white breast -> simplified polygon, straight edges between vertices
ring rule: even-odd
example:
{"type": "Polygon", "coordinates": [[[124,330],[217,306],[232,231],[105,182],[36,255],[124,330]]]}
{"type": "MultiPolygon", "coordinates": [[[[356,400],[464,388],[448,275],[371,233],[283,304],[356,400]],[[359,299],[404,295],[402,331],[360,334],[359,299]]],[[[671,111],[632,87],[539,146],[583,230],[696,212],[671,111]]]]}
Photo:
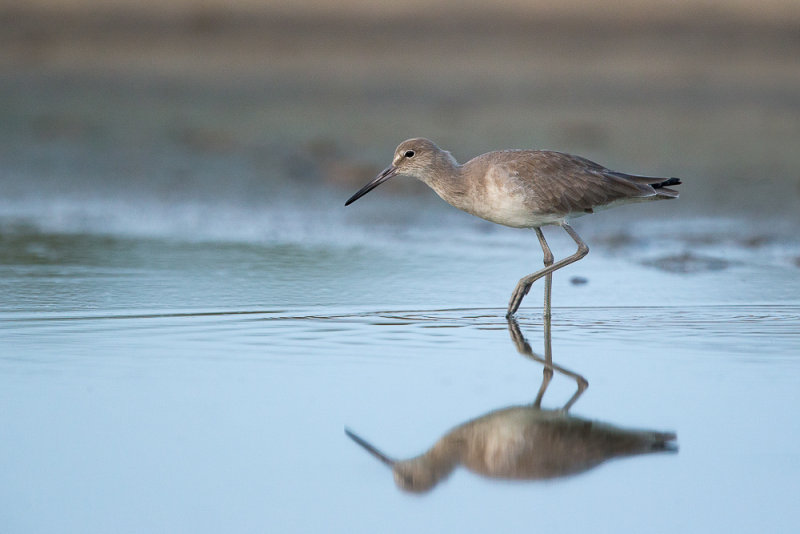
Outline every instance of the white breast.
{"type": "Polygon", "coordinates": [[[563,217],[535,214],[528,206],[532,203],[525,201],[533,192],[516,173],[510,173],[505,166],[496,165],[489,168],[481,189],[476,196],[471,213],[489,221],[511,227],[526,228],[558,223],[563,221],[563,217]]]}

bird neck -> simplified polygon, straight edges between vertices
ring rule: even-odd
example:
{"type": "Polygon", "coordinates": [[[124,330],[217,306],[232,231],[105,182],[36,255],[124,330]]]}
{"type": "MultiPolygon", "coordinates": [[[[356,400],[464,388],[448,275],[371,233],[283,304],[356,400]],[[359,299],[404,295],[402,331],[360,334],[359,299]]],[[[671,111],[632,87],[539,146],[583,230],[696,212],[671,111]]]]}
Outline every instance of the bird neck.
{"type": "Polygon", "coordinates": [[[437,161],[431,172],[420,178],[425,183],[435,191],[443,200],[456,207],[463,210],[467,209],[470,198],[469,191],[469,183],[464,179],[463,172],[463,167],[448,153],[443,153],[437,161]]]}

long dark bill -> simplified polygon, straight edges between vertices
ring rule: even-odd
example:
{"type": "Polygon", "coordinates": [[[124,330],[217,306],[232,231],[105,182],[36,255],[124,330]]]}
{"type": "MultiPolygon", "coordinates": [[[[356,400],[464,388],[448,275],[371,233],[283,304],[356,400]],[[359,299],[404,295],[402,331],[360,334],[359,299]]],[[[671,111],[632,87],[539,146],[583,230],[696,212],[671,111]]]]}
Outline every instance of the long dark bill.
{"type": "Polygon", "coordinates": [[[345,206],[347,206],[360,198],[384,182],[388,180],[397,174],[397,168],[391,165],[375,178],[368,183],[346,201],[345,206]]]}
{"type": "Polygon", "coordinates": [[[388,457],[368,442],[345,427],[345,433],[349,437],[382,462],[390,467],[394,467],[396,461],[388,457]]]}

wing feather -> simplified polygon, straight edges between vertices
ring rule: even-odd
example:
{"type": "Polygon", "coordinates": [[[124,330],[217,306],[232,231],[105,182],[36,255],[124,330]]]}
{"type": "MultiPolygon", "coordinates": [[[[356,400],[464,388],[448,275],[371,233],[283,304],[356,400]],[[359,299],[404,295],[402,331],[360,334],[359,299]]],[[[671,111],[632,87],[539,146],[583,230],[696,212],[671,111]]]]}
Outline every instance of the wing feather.
{"type": "Polygon", "coordinates": [[[536,213],[565,215],[578,212],[590,212],[594,209],[620,200],[644,198],[657,195],[656,190],[650,185],[662,182],[665,178],[637,176],[612,171],[588,159],[559,152],[519,150],[513,151],[494,152],[478,157],[490,159],[484,164],[501,165],[524,182],[533,193],[529,198],[530,209],[536,213]]]}

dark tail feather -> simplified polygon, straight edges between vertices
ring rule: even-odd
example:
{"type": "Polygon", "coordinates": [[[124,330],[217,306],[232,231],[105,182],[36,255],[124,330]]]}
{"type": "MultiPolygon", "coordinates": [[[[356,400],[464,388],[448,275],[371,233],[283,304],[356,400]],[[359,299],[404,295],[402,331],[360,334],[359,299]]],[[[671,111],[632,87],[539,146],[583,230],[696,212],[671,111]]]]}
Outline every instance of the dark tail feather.
{"type": "Polygon", "coordinates": [[[651,450],[656,451],[662,451],[677,452],[679,448],[675,442],[677,435],[672,432],[653,432],[652,435],[651,450]]]}
{"type": "Polygon", "coordinates": [[[673,177],[659,183],[649,184],[655,189],[657,189],[670,186],[681,185],[682,183],[680,179],[673,177]]]}

